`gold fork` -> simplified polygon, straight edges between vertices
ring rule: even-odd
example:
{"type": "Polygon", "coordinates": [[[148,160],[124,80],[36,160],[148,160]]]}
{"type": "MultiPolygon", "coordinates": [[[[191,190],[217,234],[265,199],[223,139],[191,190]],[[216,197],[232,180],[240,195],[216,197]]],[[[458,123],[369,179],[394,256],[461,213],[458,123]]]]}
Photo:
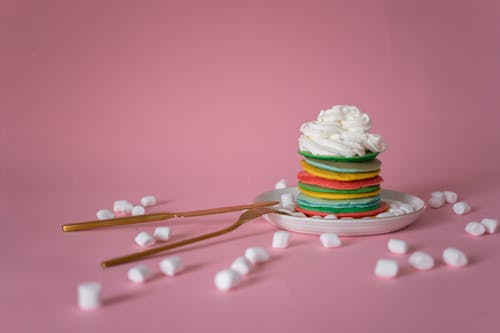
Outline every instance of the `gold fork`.
{"type": "Polygon", "coordinates": [[[132,216],[116,218],[104,220],[98,220],[66,224],[62,224],[62,230],[65,232],[88,230],[107,227],[151,222],[164,220],[176,217],[190,217],[208,215],[218,214],[260,207],[264,207],[276,205],[280,201],[267,201],[269,202],[264,202],[223,207],[200,210],[181,212],[168,212],[147,214],[138,216],[132,216]]]}
{"type": "Polygon", "coordinates": [[[229,226],[220,230],[195,237],[188,239],[165,245],[152,248],[147,250],[141,251],[103,261],[101,264],[102,268],[106,268],[123,264],[134,261],[162,252],[204,240],[222,235],[230,232],[236,229],[245,223],[256,218],[269,213],[274,213],[287,214],[276,209],[261,207],[256,208],[252,208],[242,213],[236,222],[229,226]]]}

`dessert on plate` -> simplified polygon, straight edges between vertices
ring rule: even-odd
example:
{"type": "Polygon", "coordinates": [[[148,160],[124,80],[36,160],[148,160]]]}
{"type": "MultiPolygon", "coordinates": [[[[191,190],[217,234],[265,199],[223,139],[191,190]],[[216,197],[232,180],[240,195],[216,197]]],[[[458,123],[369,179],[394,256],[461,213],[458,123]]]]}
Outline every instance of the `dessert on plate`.
{"type": "Polygon", "coordinates": [[[300,129],[301,133],[299,140],[299,153],[302,157],[301,165],[302,169],[298,174],[298,184],[299,194],[296,201],[296,210],[302,212],[308,216],[334,214],[338,217],[361,217],[374,216],[387,210],[387,205],[380,198],[381,184],[383,180],[380,174],[381,161],[377,158],[378,154],[384,151],[387,147],[381,136],[370,132],[371,121],[369,116],[354,106],[344,105],[336,105],[330,109],[321,111],[316,120],[304,123],[300,129]]]}

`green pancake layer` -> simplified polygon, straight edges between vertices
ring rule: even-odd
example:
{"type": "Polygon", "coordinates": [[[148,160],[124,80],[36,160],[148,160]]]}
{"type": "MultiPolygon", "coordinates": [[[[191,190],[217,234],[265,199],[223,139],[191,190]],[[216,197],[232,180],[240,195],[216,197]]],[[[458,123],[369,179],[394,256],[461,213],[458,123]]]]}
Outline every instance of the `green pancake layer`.
{"type": "Polygon", "coordinates": [[[374,158],[379,154],[369,151],[364,155],[363,156],[359,156],[359,155],[351,157],[337,156],[315,155],[307,151],[300,151],[299,149],[299,154],[306,157],[313,158],[321,160],[327,160],[345,162],[361,162],[370,160],[374,158]]]}
{"type": "Polygon", "coordinates": [[[311,191],[327,193],[348,194],[363,193],[367,193],[375,191],[380,189],[379,185],[364,187],[356,189],[350,190],[335,189],[327,188],[319,186],[307,184],[300,182],[298,182],[298,186],[303,189],[311,191]]]}
{"type": "Polygon", "coordinates": [[[370,172],[374,171],[379,170],[381,165],[381,161],[376,158],[372,159],[368,161],[360,162],[343,162],[328,160],[323,160],[315,158],[308,157],[304,157],[306,162],[311,165],[325,170],[337,172],[349,173],[370,172]]]}

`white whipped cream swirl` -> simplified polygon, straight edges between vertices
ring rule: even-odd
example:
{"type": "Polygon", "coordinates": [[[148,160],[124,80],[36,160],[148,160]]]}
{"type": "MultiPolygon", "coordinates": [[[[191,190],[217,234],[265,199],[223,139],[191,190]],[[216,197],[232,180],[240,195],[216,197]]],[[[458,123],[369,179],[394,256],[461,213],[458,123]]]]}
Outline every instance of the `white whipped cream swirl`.
{"type": "Polygon", "coordinates": [[[361,112],[356,106],[340,105],[336,105],[330,109],[321,111],[318,116],[317,120],[304,123],[300,129],[299,146],[301,151],[308,151],[315,155],[352,157],[357,155],[362,156],[366,154],[366,150],[373,152],[382,152],[388,147],[380,135],[369,133],[371,122],[369,116],[361,112]]]}

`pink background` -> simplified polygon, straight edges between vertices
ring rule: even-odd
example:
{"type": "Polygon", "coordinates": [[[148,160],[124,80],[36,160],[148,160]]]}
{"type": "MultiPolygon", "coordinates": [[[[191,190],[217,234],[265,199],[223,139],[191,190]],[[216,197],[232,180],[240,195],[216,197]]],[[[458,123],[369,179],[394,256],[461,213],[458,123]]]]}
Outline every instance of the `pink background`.
{"type": "MultiPolygon", "coordinates": [[[[500,183],[498,150],[500,65],[500,7],[496,1],[24,1],[0,1],[0,209],[2,213],[0,243],[2,253],[0,313],[2,332],[57,332],[230,331],[235,332],[304,331],[465,332],[498,332],[500,328],[500,255],[500,235],[472,238],[463,231],[466,222],[487,217],[499,218],[500,183]],[[189,270],[175,278],[158,277],[145,285],[134,285],[126,280],[127,265],[102,271],[99,261],[136,250],[132,240],[139,230],[153,231],[154,225],[65,234],[60,231],[61,223],[93,219],[96,209],[109,208],[116,199],[138,200],[144,194],[154,193],[165,203],[150,211],[194,209],[249,202],[284,176],[292,185],[299,166],[296,152],[299,126],[333,104],[354,104],[372,116],[374,132],[382,134],[391,148],[381,156],[386,187],[427,198],[432,190],[453,189],[475,209],[467,216],[454,216],[450,206],[428,211],[415,224],[395,234],[344,239],[345,247],[323,250],[317,237],[295,234],[289,250],[270,249],[273,228],[260,218],[228,235],[178,252],[188,264],[189,270]],[[393,281],[378,281],[372,273],[376,259],[391,256],[384,247],[391,236],[407,240],[413,248],[430,252],[438,261],[432,272],[416,272],[408,267],[406,256],[397,257],[403,274],[393,281]],[[213,287],[213,276],[250,246],[265,246],[274,259],[260,268],[235,291],[223,295],[213,287]],[[105,307],[95,312],[80,312],[76,305],[76,284],[90,280],[102,282],[105,307]],[[446,246],[456,246],[468,254],[472,264],[463,270],[448,269],[438,257],[446,246]]],[[[171,227],[174,241],[232,224],[237,214],[164,222],[171,227]]],[[[145,261],[156,271],[160,257],[145,261]]]]}

